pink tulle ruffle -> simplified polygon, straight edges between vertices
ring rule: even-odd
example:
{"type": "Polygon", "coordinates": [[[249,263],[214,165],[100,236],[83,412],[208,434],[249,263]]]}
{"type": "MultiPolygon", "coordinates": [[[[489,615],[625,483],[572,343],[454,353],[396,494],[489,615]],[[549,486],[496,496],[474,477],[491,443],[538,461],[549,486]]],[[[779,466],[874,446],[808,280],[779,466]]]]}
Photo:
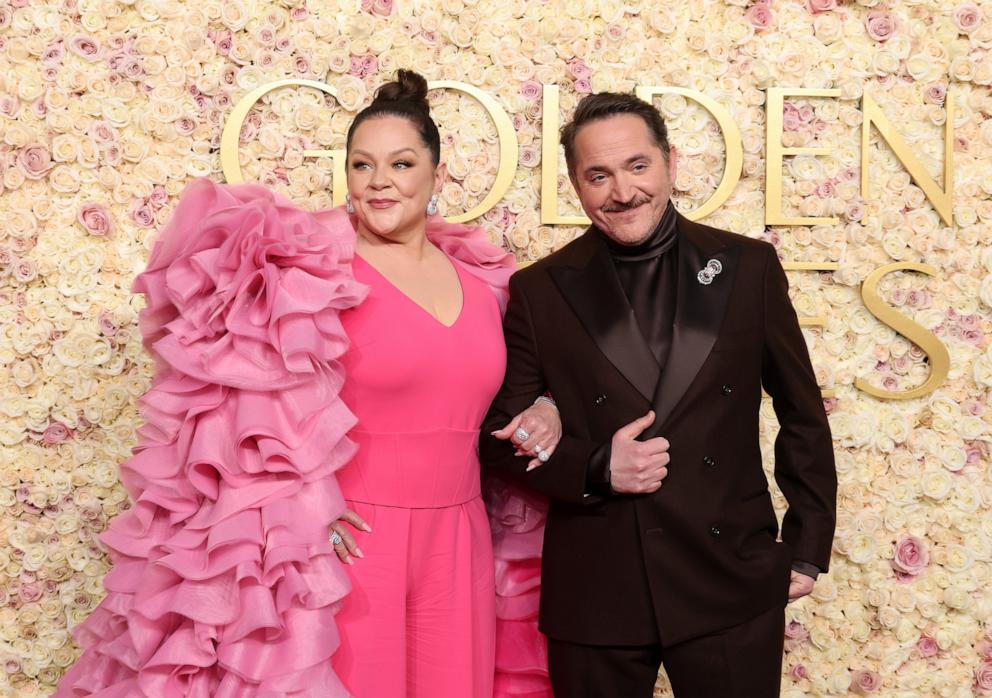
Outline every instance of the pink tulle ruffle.
{"type": "Polygon", "coordinates": [[[115,519],[101,539],[110,551],[114,569],[105,578],[106,599],[72,634],[85,652],[63,679],[56,696],[186,696],[207,698],[348,696],[328,661],[339,642],[333,617],[350,584],[327,538],[327,526],[345,507],[333,473],[350,459],[355,448],[344,436],[356,420],[338,396],[344,378],[336,360],[349,346],[338,313],[361,302],[367,290],[351,276],[354,236],[343,212],[330,212],[321,221],[259,186],[221,186],[199,179],[188,188],[134,287],[148,299],[140,320],[148,347],[158,362],[157,376],[141,403],[146,421],[133,457],[121,466],[122,479],[135,505],[115,519]]]}

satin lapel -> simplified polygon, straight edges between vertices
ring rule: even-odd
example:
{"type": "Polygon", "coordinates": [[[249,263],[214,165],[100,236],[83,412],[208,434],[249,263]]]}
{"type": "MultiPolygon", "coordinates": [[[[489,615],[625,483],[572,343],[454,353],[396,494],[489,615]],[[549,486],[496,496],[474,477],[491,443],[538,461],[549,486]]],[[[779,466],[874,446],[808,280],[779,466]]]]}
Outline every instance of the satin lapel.
{"type": "Polygon", "coordinates": [[[561,293],[597,346],[626,379],[649,401],[653,399],[659,376],[659,365],[641,332],[632,309],[621,286],[605,244],[589,230],[581,244],[589,246],[587,261],[576,266],[550,267],[548,271],[561,293]]]}
{"type": "Polygon", "coordinates": [[[695,225],[680,216],[678,222],[679,230],[678,255],[678,287],[671,349],[653,400],[656,418],[651,432],[655,432],[662,427],[695,378],[710,352],[718,334],[735,281],[739,248],[710,246],[708,252],[699,245],[709,241],[696,239],[695,225]],[[722,265],[722,270],[708,285],[698,282],[697,275],[710,259],[717,259],[722,265]]]}

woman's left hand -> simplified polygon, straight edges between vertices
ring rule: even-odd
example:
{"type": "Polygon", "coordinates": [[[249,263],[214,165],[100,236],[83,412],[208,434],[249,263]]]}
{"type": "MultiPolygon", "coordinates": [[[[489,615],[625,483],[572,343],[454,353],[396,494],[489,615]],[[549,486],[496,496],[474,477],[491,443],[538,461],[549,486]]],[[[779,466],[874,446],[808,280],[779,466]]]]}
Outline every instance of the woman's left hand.
{"type": "Polygon", "coordinates": [[[562,436],[562,426],[558,410],[550,401],[541,400],[517,415],[503,428],[492,433],[497,439],[510,440],[517,448],[516,455],[521,456],[533,456],[527,467],[528,471],[540,466],[552,455],[562,436]]]}

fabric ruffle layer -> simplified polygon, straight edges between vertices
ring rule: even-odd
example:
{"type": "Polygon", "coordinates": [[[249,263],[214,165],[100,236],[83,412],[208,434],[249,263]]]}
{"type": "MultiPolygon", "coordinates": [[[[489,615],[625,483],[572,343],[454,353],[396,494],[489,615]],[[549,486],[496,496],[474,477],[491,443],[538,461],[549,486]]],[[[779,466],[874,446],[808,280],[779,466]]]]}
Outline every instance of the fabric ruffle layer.
{"type": "Polygon", "coordinates": [[[329,661],[339,642],[333,614],[349,589],[348,579],[327,538],[327,527],[345,507],[333,473],[351,458],[355,449],[345,436],[356,420],[338,396],[344,377],[337,361],[348,345],[338,313],[361,303],[367,291],[350,273],[355,238],[346,215],[330,211],[319,220],[259,186],[221,186],[200,179],[189,186],[133,288],[148,298],[140,320],[147,346],[158,363],[157,378],[141,402],[146,423],[133,457],[121,466],[121,476],[135,506],[115,519],[102,538],[114,564],[105,581],[107,598],[72,634],[86,651],[64,677],[56,696],[126,696],[218,698],[347,696],[329,661]]]}

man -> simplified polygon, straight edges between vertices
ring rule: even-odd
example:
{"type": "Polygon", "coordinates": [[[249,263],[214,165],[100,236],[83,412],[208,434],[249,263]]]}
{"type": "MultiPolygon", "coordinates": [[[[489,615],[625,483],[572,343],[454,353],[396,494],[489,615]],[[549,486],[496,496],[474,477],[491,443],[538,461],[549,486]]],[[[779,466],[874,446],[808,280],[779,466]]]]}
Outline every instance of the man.
{"type": "Polygon", "coordinates": [[[695,224],[678,214],[670,200],[677,163],[660,113],[632,95],[604,93],[585,98],[561,133],[569,174],[592,225],[582,237],[513,276],[504,327],[509,359],[504,381],[487,417],[480,443],[482,463],[550,496],[542,567],[541,630],[548,636],[550,677],[557,698],[650,697],[660,664],[664,664],[677,698],[760,697],[779,695],[785,603],[811,592],[817,572],[827,570],[835,521],[836,478],[829,427],[780,262],[770,244],[695,224]],[[565,436],[540,468],[515,455],[515,446],[536,447],[523,424],[492,432],[548,391],[560,409],[565,436]],[[775,444],[775,477],[789,504],[780,536],[762,467],[758,416],[762,387],[771,395],[781,429],[775,444]]]}

